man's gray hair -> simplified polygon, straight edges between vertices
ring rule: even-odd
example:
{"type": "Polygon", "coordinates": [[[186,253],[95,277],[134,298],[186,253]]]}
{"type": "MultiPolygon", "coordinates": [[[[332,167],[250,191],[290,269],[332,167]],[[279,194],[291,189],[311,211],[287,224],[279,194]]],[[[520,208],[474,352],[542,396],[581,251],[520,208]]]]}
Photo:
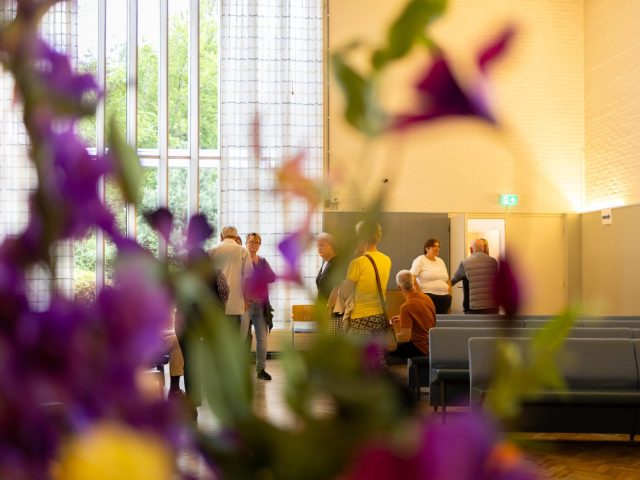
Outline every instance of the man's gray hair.
{"type": "Polygon", "coordinates": [[[238,236],[238,232],[236,227],[232,226],[226,226],[222,228],[221,233],[221,238],[224,239],[229,238],[236,239],[238,236]]]}
{"type": "Polygon", "coordinates": [[[408,270],[402,270],[397,273],[396,278],[396,282],[399,288],[404,291],[408,292],[412,290],[414,286],[414,277],[412,273],[408,270]]]}

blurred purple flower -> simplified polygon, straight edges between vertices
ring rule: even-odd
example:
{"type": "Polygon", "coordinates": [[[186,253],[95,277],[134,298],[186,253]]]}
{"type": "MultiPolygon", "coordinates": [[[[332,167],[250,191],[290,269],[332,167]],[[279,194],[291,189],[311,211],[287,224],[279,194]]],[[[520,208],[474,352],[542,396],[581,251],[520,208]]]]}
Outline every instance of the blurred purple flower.
{"type": "Polygon", "coordinates": [[[298,282],[301,281],[301,274],[299,270],[300,259],[308,247],[311,241],[311,236],[305,223],[303,227],[284,237],[278,245],[278,249],[283,255],[285,262],[285,272],[279,277],[289,280],[298,282]]]}
{"type": "Polygon", "coordinates": [[[40,75],[43,85],[50,90],[49,99],[54,100],[61,97],[65,100],[73,102],[78,106],[82,105],[86,95],[93,92],[95,96],[94,101],[102,94],[92,74],[76,74],[72,68],[69,58],[65,55],[56,51],[52,48],[43,40],[39,40],[33,52],[34,56],[33,60],[36,70],[40,75]]]}
{"type": "Polygon", "coordinates": [[[517,314],[520,308],[521,302],[521,293],[520,286],[512,267],[512,263],[509,261],[509,257],[505,255],[499,262],[498,272],[493,285],[493,292],[496,303],[503,308],[507,318],[514,318],[517,314]]]}
{"type": "Polygon", "coordinates": [[[195,214],[190,218],[187,228],[187,233],[185,249],[188,251],[196,247],[201,247],[204,243],[214,232],[214,230],[208,222],[206,216],[203,214],[195,214]]]}
{"type": "Polygon", "coordinates": [[[168,328],[172,310],[171,299],[168,292],[147,266],[141,255],[119,264],[116,287],[105,288],[101,291],[97,301],[98,313],[105,321],[107,339],[111,344],[111,348],[119,352],[122,357],[113,360],[117,363],[125,362],[127,365],[136,367],[151,364],[165,348],[160,335],[162,329],[168,328]]]}
{"type": "Polygon", "coordinates": [[[478,53],[477,61],[481,74],[474,85],[467,91],[463,89],[459,81],[455,78],[447,60],[442,53],[438,54],[429,66],[425,75],[417,84],[416,88],[419,98],[419,110],[399,115],[392,121],[390,130],[404,130],[414,125],[447,116],[474,116],[492,123],[496,121],[489,104],[486,94],[486,81],[487,67],[504,53],[514,33],[514,28],[507,28],[498,39],[478,53]]]}
{"type": "Polygon", "coordinates": [[[414,450],[397,451],[379,441],[364,448],[357,456],[347,477],[352,480],[372,480],[394,478],[401,478],[405,480],[533,480],[539,477],[530,465],[526,463],[516,446],[502,440],[492,422],[482,416],[469,415],[462,418],[454,420],[445,425],[424,423],[419,443],[414,450]]]}
{"type": "Polygon", "coordinates": [[[145,219],[153,229],[159,233],[167,244],[169,243],[173,224],[173,215],[167,208],[161,207],[152,212],[144,214],[145,219]]]}
{"type": "Polygon", "coordinates": [[[380,342],[376,340],[377,341],[372,341],[366,344],[363,351],[363,362],[365,371],[371,373],[379,373],[384,370],[385,361],[384,359],[385,351],[380,342]]]}

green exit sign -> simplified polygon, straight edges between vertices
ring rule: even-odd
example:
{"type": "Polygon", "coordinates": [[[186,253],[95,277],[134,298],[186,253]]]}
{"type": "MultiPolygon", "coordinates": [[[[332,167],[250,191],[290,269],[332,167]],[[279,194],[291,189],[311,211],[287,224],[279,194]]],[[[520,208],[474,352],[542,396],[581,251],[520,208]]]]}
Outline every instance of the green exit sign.
{"type": "Polygon", "coordinates": [[[500,197],[500,204],[504,206],[514,206],[518,204],[518,195],[514,194],[501,194],[500,197]]]}

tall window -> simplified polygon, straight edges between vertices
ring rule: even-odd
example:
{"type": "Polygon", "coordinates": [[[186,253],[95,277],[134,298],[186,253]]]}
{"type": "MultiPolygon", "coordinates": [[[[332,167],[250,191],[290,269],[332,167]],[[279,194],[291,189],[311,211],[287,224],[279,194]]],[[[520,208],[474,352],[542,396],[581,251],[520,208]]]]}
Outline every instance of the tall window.
{"type": "MultiPolygon", "coordinates": [[[[101,61],[103,69],[106,94],[102,118],[94,117],[82,121],[77,130],[93,152],[104,147],[105,129],[111,118],[115,119],[124,138],[130,130],[136,132],[135,141],[143,168],[141,199],[134,212],[127,210],[111,184],[105,184],[105,200],[116,213],[119,227],[156,255],[160,252],[158,237],[143,220],[143,213],[157,208],[160,204],[168,206],[174,213],[176,221],[175,237],[182,235],[189,211],[189,161],[190,157],[189,66],[193,60],[190,48],[192,31],[198,35],[199,51],[199,76],[206,79],[199,92],[200,149],[197,155],[200,204],[199,208],[214,226],[218,225],[218,43],[219,17],[217,0],[186,1],[162,0],[78,0],[78,22],[77,69],[99,75],[101,61]],[[128,118],[127,104],[134,95],[138,113],[135,119],[128,118]],[[128,57],[131,47],[137,52],[137,61],[132,64],[128,57]],[[137,21],[133,30],[129,20],[137,14],[137,21]],[[131,72],[137,81],[134,89],[130,84],[131,72]],[[167,126],[166,133],[162,128],[163,122],[167,126]]],[[[111,281],[116,248],[109,242],[104,242],[102,252],[95,245],[101,241],[94,232],[74,245],[74,291],[76,295],[93,297],[97,285],[111,281]],[[96,268],[98,263],[103,266],[102,272],[96,268]]]]}
{"type": "MultiPolygon", "coordinates": [[[[256,230],[263,234],[262,253],[276,269],[284,266],[276,248],[277,241],[299,223],[304,208],[300,202],[284,203],[274,196],[274,170],[284,159],[303,148],[307,153],[307,173],[318,178],[322,172],[322,0],[78,0],[78,69],[96,74],[106,91],[106,97],[96,116],[81,123],[78,128],[93,152],[105,151],[105,125],[114,117],[124,137],[137,148],[143,168],[141,201],[135,208],[127,208],[109,184],[104,185],[104,200],[113,208],[123,231],[157,255],[163,248],[154,232],[144,223],[142,214],[161,205],[171,208],[175,220],[174,239],[183,235],[188,216],[200,210],[218,230],[221,223],[236,225],[243,236],[256,230]],[[256,113],[261,117],[263,153],[257,164],[251,153],[251,124],[256,113]]],[[[82,295],[111,280],[115,249],[96,232],[74,245],[75,294],[82,295]]],[[[271,290],[279,321],[287,319],[290,302],[308,302],[307,291],[293,289],[284,283],[271,290]]],[[[304,262],[304,276],[311,285],[318,262],[315,254],[304,262]]],[[[218,242],[213,238],[208,247],[218,242]]]]}

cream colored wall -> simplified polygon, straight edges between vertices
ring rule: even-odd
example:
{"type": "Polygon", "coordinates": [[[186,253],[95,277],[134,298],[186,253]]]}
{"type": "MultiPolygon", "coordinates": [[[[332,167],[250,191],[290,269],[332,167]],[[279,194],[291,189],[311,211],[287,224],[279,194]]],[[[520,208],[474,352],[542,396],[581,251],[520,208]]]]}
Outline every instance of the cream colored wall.
{"type": "Polygon", "coordinates": [[[522,287],[523,299],[521,314],[555,314],[567,307],[567,255],[565,229],[565,215],[555,214],[513,214],[502,216],[480,215],[468,215],[468,218],[505,218],[505,249],[522,287]]]}
{"type": "Polygon", "coordinates": [[[640,237],[640,205],[612,209],[612,225],[602,225],[600,211],[582,214],[582,286],[585,312],[596,314],[637,315],[640,311],[640,249],[637,244],[640,237]]]}
{"type": "MultiPolygon", "coordinates": [[[[517,39],[507,57],[496,64],[491,74],[495,89],[496,110],[502,126],[498,132],[475,120],[444,120],[401,137],[393,136],[368,144],[341,119],[343,101],[338,87],[332,83],[329,89],[328,168],[332,174],[341,174],[342,182],[332,189],[331,196],[340,210],[357,210],[364,206],[364,198],[382,186],[391,190],[386,209],[391,211],[470,212],[504,212],[498,204],[499,193],[518,193],[521,203],[511,211],[543,213],[578,211],[582,204],[584,149],[583,0],[450,0],[448,13],[434,25],[433,35],[447,50],[456,70],[470,81],[474,57],[478,48],[506,24],[513,23],[518,29],[517,39]]],[[[383,0],[330,0],[329,48],[337,48],[358,36],[375,43],[404,2],[383,0]]],[[[427,57],[414,57],[396,68],[386,80],[384,91],[387,105],[396,109],[413,101],[411,97],[401,97],[398,92],[409,87],[427,63],[427,57]]]]}
{"type": "Polygon", "coordinates": [[[585,197],[587,209],[634,204],[640,202],[640,137],[637,132],[640,127],[640,105],[637,100],[640,95],[640,43],[637,38],[640,27],[640,0],[585,0],[585,128],[586,142],[585,165],[585,197]]]}

